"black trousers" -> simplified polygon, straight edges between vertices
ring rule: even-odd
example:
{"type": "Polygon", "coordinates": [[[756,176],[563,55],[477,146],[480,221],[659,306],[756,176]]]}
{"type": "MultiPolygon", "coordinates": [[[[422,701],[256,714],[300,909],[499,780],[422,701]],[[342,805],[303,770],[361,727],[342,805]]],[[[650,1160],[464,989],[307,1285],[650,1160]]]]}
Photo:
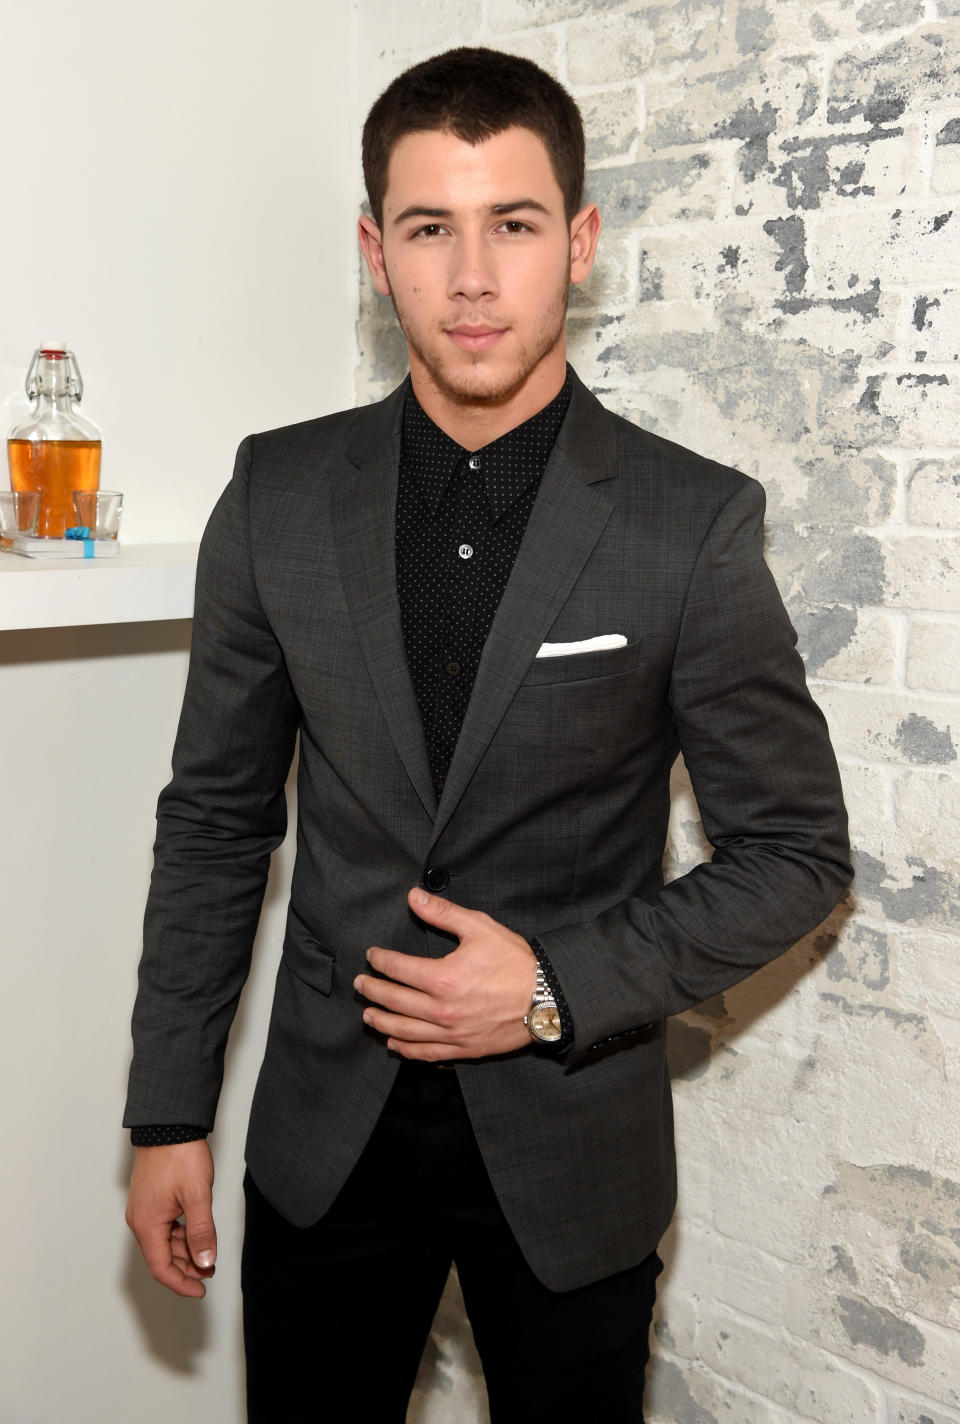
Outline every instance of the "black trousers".
{"type": "Polygon", "coordinates": [[[474,1137],[454,1072],[405,1062],[369,1144],[328,1214],[311,1228],[294,1228],[267,1202],[247,1173],[245,1187],[247,1210],[242,1266],[249,1422],[257,1424],[402,1424],[426,1340],[451,1264],[455,1261],[471,1326],[484,1370],[493,1424],[511,1424],[542,1415],[555,1424],[628,1424],[643,1420],[642,1400],[650,1321],[661,1264],[655,1252],[633,1269],[570,1292],[550,1292],[530,1271],[499,1208],[474,1137]]]}

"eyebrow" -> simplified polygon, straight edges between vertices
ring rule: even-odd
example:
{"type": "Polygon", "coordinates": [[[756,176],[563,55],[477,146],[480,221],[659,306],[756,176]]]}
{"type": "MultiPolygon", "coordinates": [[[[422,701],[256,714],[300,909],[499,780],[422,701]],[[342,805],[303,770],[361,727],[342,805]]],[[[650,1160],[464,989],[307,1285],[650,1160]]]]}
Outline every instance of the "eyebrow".
{"type": "MultiPolygon", "coordinates": [[[[433,208],[418,204],[414,204],[409,206],[396,216],[393,222],[395,226],[415,218],[435,220],[448,220],[454,216],[452,209],[433,208]]],[[[521,198],[508,202],[492,205],[489,211],[492,215],[503,216],[518,211],[535,211],[549,216],[549,209],[543,204],[533,198],[521,198]]]]}

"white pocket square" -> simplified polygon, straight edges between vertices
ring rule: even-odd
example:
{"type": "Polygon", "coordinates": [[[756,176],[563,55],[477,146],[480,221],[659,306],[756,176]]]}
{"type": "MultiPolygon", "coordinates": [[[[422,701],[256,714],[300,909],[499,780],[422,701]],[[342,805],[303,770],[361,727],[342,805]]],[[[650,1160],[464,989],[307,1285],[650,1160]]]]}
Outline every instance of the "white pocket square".
{"type": "Polygon", "coordinates": [[[596,651],[611,650],[625,646],[627,642],[626,636],[621,634],[606,634],[579,641],[567,642],[543,642],[538,651],[537,658],[555,657],[596,651]]]}

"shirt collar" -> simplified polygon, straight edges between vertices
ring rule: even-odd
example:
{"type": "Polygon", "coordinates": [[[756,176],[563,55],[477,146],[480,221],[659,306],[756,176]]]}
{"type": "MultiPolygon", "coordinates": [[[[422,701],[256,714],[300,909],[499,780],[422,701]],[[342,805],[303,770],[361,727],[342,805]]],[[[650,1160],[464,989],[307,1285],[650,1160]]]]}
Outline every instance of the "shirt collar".
{"type": "Polygon", "coordinates": [[[481,449],[471,452],[462,447],[437,426],[423,409],[409,384],[405,395],[400,462],[412,475],[420,499],[432,515],[436,514],[450,481],[467,460],[478,457],[493,521],[497,521],[532,483],[541,479],[572,396],[572,378],[568,367],[564,387],[550,403],[524,422],[481,449]]]}

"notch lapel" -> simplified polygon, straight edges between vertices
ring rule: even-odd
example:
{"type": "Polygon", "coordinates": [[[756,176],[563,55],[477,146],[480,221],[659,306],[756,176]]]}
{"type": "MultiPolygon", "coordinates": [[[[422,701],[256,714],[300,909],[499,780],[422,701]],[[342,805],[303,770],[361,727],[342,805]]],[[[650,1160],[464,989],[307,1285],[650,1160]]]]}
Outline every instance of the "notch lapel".
{"type": "Polygon", "coordinates": [[[381,404],[366,412],[362,435],[348,451],[348,457],[357,468],[332,505],[331,514],[344,593],[373,686],[399,756],[429,817],[434,818],[437,806],[421,718],[407,663],[396,586],[395,521],[404,384],[381,404]]]}

